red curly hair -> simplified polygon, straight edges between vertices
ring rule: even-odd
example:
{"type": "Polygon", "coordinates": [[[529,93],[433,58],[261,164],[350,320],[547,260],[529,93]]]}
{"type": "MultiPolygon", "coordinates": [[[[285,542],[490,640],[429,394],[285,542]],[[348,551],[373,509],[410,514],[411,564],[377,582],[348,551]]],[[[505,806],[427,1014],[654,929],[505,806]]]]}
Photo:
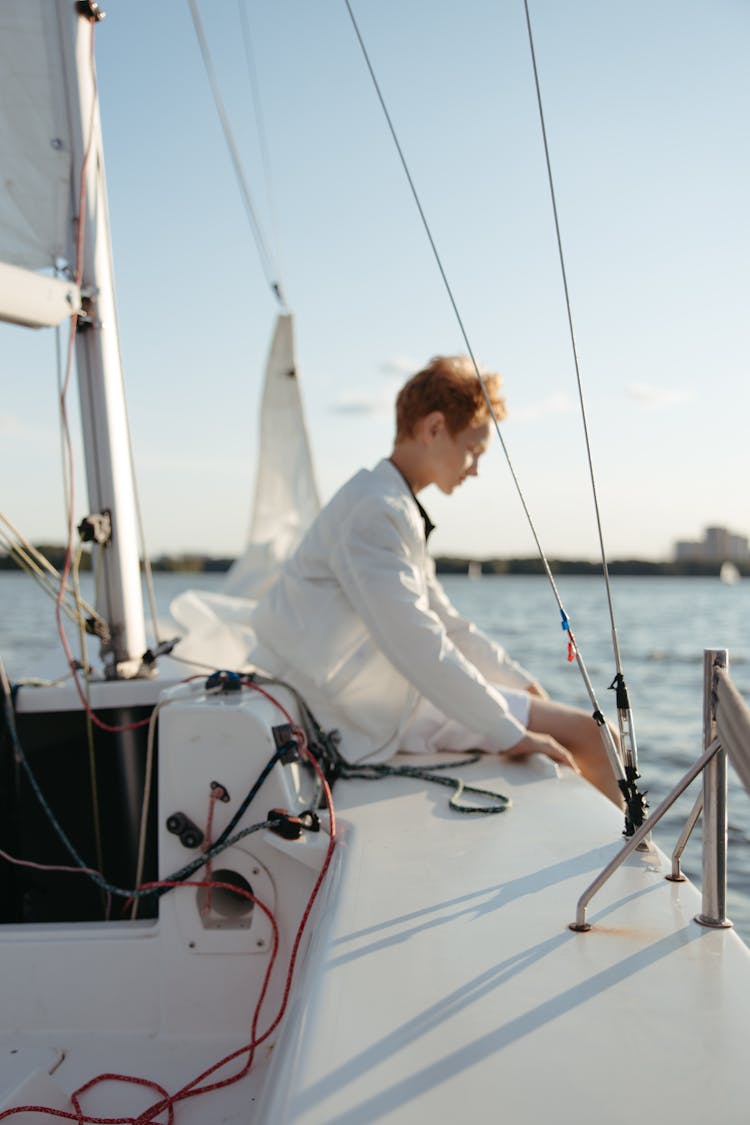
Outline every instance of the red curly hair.
{"type": "MultiPolygon", "coordinates": [[[[479,424],[489,418],[490,413],[472,361],[466,356],[438,356],[433,358],[425,368],[410,378],[398,394],[396,402],[396,442],[412,438],[417,421],[435,411],[443,412],[449,433],[454,436],[469,426],[479,424]]],[[[499,393],[502,380],[498,373],[482,373],[482,380],[497,419],[502,420],[507,414],[505,399],[499,393]]]]}

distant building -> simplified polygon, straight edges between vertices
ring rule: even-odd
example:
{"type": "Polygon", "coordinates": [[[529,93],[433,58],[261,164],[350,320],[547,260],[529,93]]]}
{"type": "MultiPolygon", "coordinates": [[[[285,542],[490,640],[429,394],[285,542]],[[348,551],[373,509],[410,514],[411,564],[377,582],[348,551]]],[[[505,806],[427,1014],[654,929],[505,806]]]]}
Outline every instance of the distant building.
{"type": "Polygon", "coordinates": [[[679,541],[675,543],[674,556],[677,561],[722,561],[745,562],[750,560],[750,546],[747,537],[741,536],[721,527],[709,527],[705,529],[703,539],[699,541],[679,541]]]}

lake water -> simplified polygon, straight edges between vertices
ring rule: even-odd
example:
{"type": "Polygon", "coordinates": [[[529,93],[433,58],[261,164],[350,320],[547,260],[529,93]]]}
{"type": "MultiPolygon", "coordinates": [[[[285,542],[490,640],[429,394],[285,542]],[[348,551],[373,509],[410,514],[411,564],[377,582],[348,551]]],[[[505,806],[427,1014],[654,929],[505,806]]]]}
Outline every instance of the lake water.
{"type": "MultiPolygon", "coordinates": [[[[616,577],[612,582],[620,648],[633,709],[643,787],[653,810],[700,754],[701,749],[703,648],[727,648],[732,676],[745,699],[750,699],[750,581],[728,586],[710,578],[616,577]]],[[[591,709],[577,666],[566,661],[566,643],[554,597],[545,578],[534,576],[499,576],[476,579],[446,575],[443,585],[458,608],[494,637],[539,678],[553,697],[591,709]]],[[[0,571],[0,652],[11,680],[36,673],[40,661],[47,662],[57,649],[53,604],[24,574],[0,571]]],[[[592,577],[565,577],[557,583],[601,707],[608,717],[615,719],[613,694],[606,690],[614,675],[610,629],[603,583],[592,577]]],[[[728,912],[742,937],[750,944],[750,799],[730,768],[730,811],[728,912]]],[[[222,575],[157,574],[155,578],[158,611],[166,616],[171,599],[185,588],[221,589],[222,575]]],[[[697,792],[697,781],[655,830],[655,841],[670,854],[697,792]]],[[[700,882],[700,831],[696,830],[682,863],[689,877],[700,882]]],[[[83,595],[91,597],[91,584],[84,575],[83,595]]]]}

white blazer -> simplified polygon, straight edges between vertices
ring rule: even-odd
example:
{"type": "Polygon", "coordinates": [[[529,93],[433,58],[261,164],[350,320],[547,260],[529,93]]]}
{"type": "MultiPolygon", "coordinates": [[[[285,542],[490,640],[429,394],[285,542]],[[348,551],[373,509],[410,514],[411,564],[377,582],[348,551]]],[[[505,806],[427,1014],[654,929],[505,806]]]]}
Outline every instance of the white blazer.
{"type": "Polygon", "coordinates": [[[499,749],[511,748],[526,733],[489,680],[517,689],[528,686],[532,677],[454,608],[436,578],[434,564],[426,549],[424,524],[411,489],[393,464],[385,458],[372,471],[362,470],[340,489],[313,523],[294,555],[284,564],[277,582],[258,604],[251,622],[259,642],[249,659],[261,669],[296,686],[324,729],[339,729],[341,754],[350,762],[383,760],[398,752],[400,737],[422,695],[451,719],[487,737],[499,749]]]}

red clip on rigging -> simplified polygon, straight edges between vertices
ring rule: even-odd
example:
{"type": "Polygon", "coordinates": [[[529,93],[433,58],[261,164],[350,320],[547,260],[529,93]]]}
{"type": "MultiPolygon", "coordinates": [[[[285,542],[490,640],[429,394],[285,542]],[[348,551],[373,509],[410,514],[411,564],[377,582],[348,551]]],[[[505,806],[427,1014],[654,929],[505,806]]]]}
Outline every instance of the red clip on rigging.
{"type": "Polygon", "coordinates": [[[564,611],[561,608],[561,628],[568,634],[567,659],[569,663],[575,660],[577,650],[575,640],[571,630],[569,621],[564,611]]]}

